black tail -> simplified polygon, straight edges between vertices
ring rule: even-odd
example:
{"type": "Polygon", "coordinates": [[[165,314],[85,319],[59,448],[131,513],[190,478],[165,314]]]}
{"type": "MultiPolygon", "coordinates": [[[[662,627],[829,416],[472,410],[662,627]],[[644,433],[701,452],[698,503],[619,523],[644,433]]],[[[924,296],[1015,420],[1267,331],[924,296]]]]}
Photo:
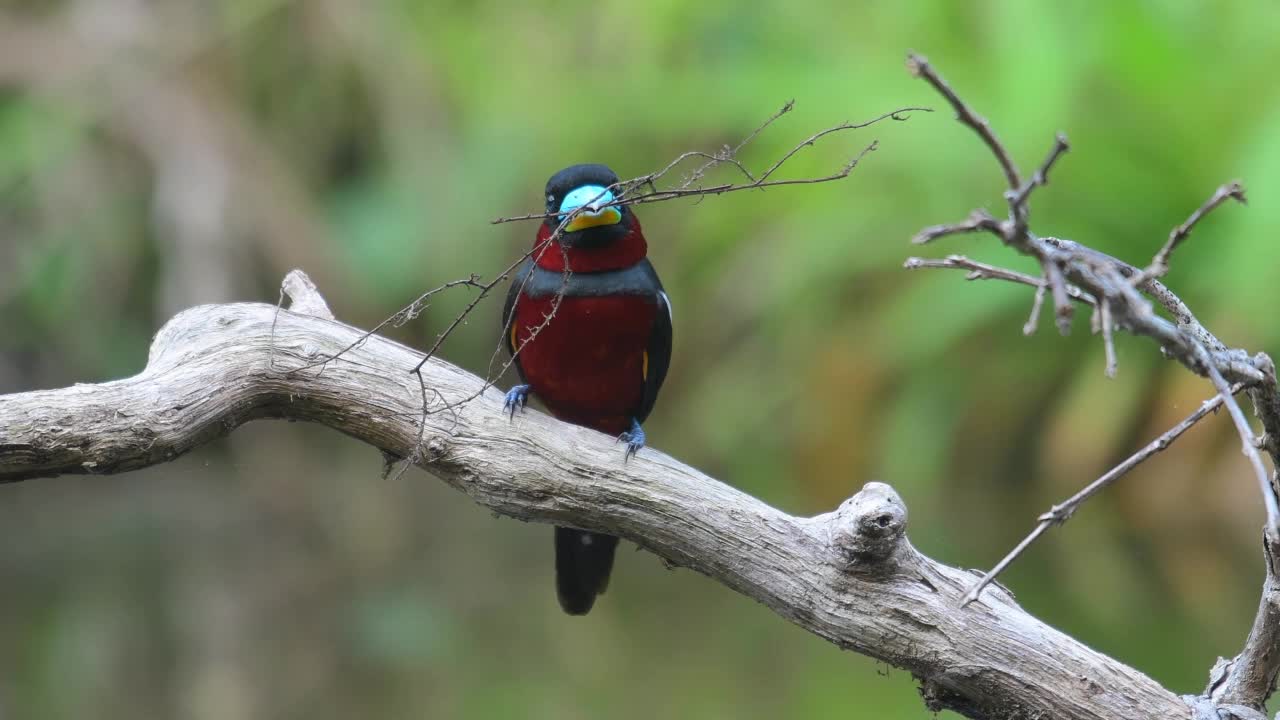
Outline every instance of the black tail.
{"type": "Polygon", "coordinates": [[[591,609],[597,596],[606,591],[614,559],[615,551],[619,541],[617,537],[562,527],[555,527],[556,574],[557,592],[561,608],[570,615],[584,615],[591,609]]]}

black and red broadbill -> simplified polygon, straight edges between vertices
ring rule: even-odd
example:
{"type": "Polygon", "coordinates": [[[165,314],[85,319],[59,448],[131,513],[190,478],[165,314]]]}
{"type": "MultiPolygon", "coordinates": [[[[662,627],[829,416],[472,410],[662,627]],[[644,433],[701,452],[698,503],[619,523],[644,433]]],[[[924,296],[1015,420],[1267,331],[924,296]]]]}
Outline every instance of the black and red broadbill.
{"type": "MultiPolygon", "coordinates": [[[[646,436],[641,426],[651,411],[668,370],[672,347],[672,318],[669,300],[647,256],[647,244],[638,221],[629,206],[605,206],[613,200],[619,177],[603,164],[574,165],[552,175],[545,188],[548,217],[537,230],[534,255],[517,270],[503,312],[505,340],[522,382],[506,394],[506,406],[512,414],[534,393],[557,419],[614,435],[627,444],[623,460],[643,448],[646,436]],[[548,242],[565,217],[582,207],[561,232],[560,247],[548,242]],[[564,273],[566,261],[570,272],[566,283],[564,273]],[[563,298],[556,308],[556,298],[563,290],[563,298]]],[[[586,614],[607,586],[619,538],[565,527],[555,527],[557,596],[564,611],[573,615],[586,614]]]]}

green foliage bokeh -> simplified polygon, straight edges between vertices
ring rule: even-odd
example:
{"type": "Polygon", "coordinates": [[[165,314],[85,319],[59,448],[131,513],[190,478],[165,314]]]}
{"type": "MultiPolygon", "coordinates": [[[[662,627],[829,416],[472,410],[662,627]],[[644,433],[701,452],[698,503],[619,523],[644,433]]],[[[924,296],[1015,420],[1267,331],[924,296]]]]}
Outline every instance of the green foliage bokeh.
{"type": "MultiPolygon", "coordinates": [[[[653,257],[676,308],[676,350],[669,382],[647,428],[651,444],[795,514],[826,512],[871,478],[892,482],[910,506],[913,543],[948,564],[987,568],[1029,529],[1036,516],[1188,413],[1212,391],[1141,338],[1119,337],[1120,377],[1105,379],[1101,345],[1082,316],[1065,339],[1049,325],[1024,338],[1029,289],[900,268],[907,255],[954,253],[1034,271],[990,237],[957,237],[920,250],[907,242],[919,228],[1001,205],[1001,174],[986,149],[903,64],[906,50],[922,51],[991,122],[1025,169],[1040,161],[1061,129],[1073,146],[1034,201],[1033,227],[1142,263],[1221,182],[1242,178],[1252,202],[1217,211],[1176,254],[1168,281],[1227,342],[1254,350],[1277,350],[1280,204],[1280,11],[1270,2],[918,2],[914,3],[452,2],[312,0],[0,2],[0,393],[119,378],[143,367],[150,336],[176,311],[199,302],[276,301],[278,280],[293,266],[308,270],[342,320],[369,327],[432,286],[473,273],[491,277],[528,246],[534,226],[489,220],[537,209],[546,175],[570,162],[605,161],[626,177],[652,171],[686,150],[732,146],[791,98],[797,107],[748,146],[741,160],[759,170],[817,129],[919,104],[938,111],[826,138],[785,166],[787,177],[830,174],[874,139],[880,144],[845,181],[640,207],[653,257]]],[[[928,717],[906,674],[839,651],[720,586],[624,550],[609,593],[587,619],[559,615],[552,592],[550,529],[496,519],[420,473],[381,483],[377,451],[318,428],[259,422],[173,463],[126,476],[59,478],[0,489],[0,717],[376,718],[928,717]]],[[[1025,606],[1049,622],[1182,692],[1199,692],[1215,657],[1238,651],[1257,603],[1259,502],[1229,423],[1218,417],[1103,495],[1031,551],[1005,578],[1025,606]]],[[[445,346],[445,358],[482,373],[496,342],[498,302],[488,302],[445,346]]],[[[461,288],[391,335],[425,347],[469,298],[461,288]]]]}

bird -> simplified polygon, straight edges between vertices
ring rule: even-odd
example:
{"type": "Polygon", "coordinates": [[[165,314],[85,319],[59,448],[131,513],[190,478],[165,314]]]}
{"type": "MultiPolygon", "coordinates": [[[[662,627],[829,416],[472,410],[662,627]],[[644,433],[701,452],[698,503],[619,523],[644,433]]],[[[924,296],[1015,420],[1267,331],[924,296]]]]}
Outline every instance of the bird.
{"type": "MultiPolygon", "coordinates": [[[[514,416],[534,394],[557,419],[612,435],[625,444],[624,463],[644,447],[647,439],[642,426],[653,408],[669,368],[672,351],[672,314],[670,301],[647,255],[647,243],[639,222],[629,205],[616,205],[619,178],[609,167],[599,164],[577,164],[554,173],[545,185],[546,217],[539,226],[531,254],[514,273],[503,311],[503,338],[521,381],[505,395],[504,410],[514,416]]],[[[586,615],[607,587],[619,538],[605,534],[557,526],[554,534],[556,586],[560,607],[570,615],[586,615]]]]}

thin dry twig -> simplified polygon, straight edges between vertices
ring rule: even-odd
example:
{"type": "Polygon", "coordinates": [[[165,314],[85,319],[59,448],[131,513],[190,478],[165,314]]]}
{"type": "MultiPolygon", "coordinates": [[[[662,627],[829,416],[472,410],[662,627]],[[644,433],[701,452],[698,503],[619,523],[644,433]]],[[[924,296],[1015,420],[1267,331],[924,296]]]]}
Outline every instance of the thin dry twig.
{"type": "Polygon", "coordinates": [[[1008,199],[1010,203],[1016,206],[1021,206],[1025,204],[1030,194],[1035,188],[1047,185],[1049,181],[1049,172],[1060,157],[1071,148],[1065,133],[1058,132],[1055,137],[1055,142],[1046,158],[1037,169],[1030,180],[1024,184],[1008,199]]]}
{"type": "Polygon", "coordinates": [[[514,264],[489,283],[480,283],[480,276],[473,274],[468,278],[450,281],[425,292],[420,295],[411,302],[377,324],[348,346],[333,355],[322,358],[290,370],[291,374],[321,366],[338,359],[366,342],[369,338],[388,326],[398,327],[416,318],[429,307],[427,300],[438,294],[455,287],[467,286],[483,290],[504,279],[514,267],[514,264]]]}
{"type": "Polygon", "coordinates": [[[1239,181],[1234,181],[1219,187],[1207,201],[1193,212],[1186,221],[1172,230],[1167,241],[1156,254],[1149,266],[1131,280],[1132,284],[1137,287],[1152,278],[1160,278],[1168,272],[1168,261],[1171,254],[1190,234],[1196,225],[1207,215],[1228,199],[1233,199],[1242,204],[1248,204],[1243,187],[1239,181]]]}
{"type": "MultiPolygon", "coordinates": [[[[486,375],[483,384],[472,393],[454,402],[449,402],[438,389],[434,389],[441,402],[441,407],[431,411],[429,404],[426,381],[422,369],[438,350],[444,341],[475,308],[488,292],[503,276],[494,281],[465,307],[447,328],[438,335],[435,344],[409,372],[417,377],[422,403],[418,423],[418,432],[413,452],[408,456],[407,461],[397,473],[395,480],[410,466],[420,461],[425,439],[425,430],[429,417],[434,414],[447,411],[453,415],[455,427],[457,423],[457,408],[481,396],[516,360],[523,348],[555,317],[564,298],[572,272],[566,248],[559,240],[568,224],[588,204],[566,215],[547,240],[539,243],[524,256],[536,263],[553,245],[561,252],[563,264],[562,280],[551,307],[541,323],[531,331],[528,337],[515,348],[507,361],[496,375],[486,375]]],[[[529,278],[526,274],[518,291],[522,291],[529,278]]],[[[500,341],[494,353],[494,357],[501,351],[502,345],[500,341]]],[[[494,361],[491,356],[490,371],[494,361]]]]}
{"type": "Polygon", "coordinates": [[[923,56],[911,52],[907,59],[907,68],[912,75],[925,79],[933,88],[945,97],[957,113],[957,119],[974,130],[988,147],[999,163],[1010,188],[1015,189],[1021,185],[1020,174],[1009,153],[998,139],[987,120],[973,111],[937,73],[923,56]]]}
{"type": "MultiPolygon", "coordinates": [[[[903,107],[859,123],[845,122],[820,131],[799,142],[758,176],[753,176],[737,159],[737,155],[746,144],[793,107],[793,103],[788,103],[734,148],[713,154],[702,152],[686,152],[658,171],[619,182],[607,190],[618,191],[615,201],[599,205],[603,207],[644,204],[681,198],[711,195],[780,186],[824,183],[846,178],[866,154],[876,149],[878,143],[873,141],[836,171],[827,175],[795,179],[769,180],[773,175],[800,150],[833,133],[866,128],[886,120],[905,121],[911,112],[933,112],[929,107],[903,107]],[[707,186],[694,186],[711,166],[726,163],[736,165],[750,181],[743,183],[724,183],[707,186]],[[708,162],[691,173],[680,185],[666,189],[656,189],[655,184],[682,162],[691,157],[707,158],[708,162]],[[631,192],[640,187],[651,187],[649,192],[632,195],[631,192]]],[[[559,215],[554,212],[541,212],[495,218],[493,224],[532,220],[542,220],[559,215]]]]}
{"type": "MultiPolygon", "coordinates": [[[[1037,526],[973,586],[961,601],[962,606],[971,603],[1039,538],[1050,527],[1063,524],[1070,519],[1083,503],[1139,465],[1170,446],[1172,442],[1202,419],[1222,406],[1225,397],[1220,394],[1208,399],[1193,413],[1075,494],[1060,503],[1054,505],[1046,512],[1039,516],[1037,526]]],[[[1231,394],[1237,393],[1244,387],[1241,383],[1230,389],[1231,394]]]]}
{"type": "MultiPolygon", "coordinates": [[[[961,269],[970,271],[966,274],[966,280],[978,280],[989,279],[1009,281],[1037,288],[1037,295],[1041,294],[1046,285],[1043,279],[1013,270],[975,261],[965,256],[954,254],[942,259],[934,259],[915,257],[908,257],[903,266],[907,270],[932,268],[941,269],[961,269]]],[[[1096,306],[1097,302],[1092,296],[1073,285],[1068,284],[1065,289],[1070,298],[1091,306],[1096,306]]]]}
{"type": "MultiPolygon", "coordinates": [[[[526,346],[546,328],[557,314],[565,297],[572,274],[566,250],[562,244],[554,242],[555,232],[549,239],[539,245],[542,249],[534,259],[535,264],[545,252],[553,246],[560,250],[564,262],[561,283],[556,292],[551,306],[539,324],[526,329],[526,337],[516,346],[497,372],[493,372],[493,366],[503,349],[503,343],[499,342],[490,358],[487,373],[482,384],[476,391],[453,402],[445,402],[442,407],[432,412],[450,411],[455,413],[457,408],[479,397],[510,369],[526,346]]],[[[412,372],[418,376],[419,382],[423,382],[421,367],[431,356],[427,355],[412,372]]],[[[522,292],[530,277],[526,274],[516,292],[522,292]]],[[[423,419],[431,413],[425,413],[423,419]]],[[[568,223],[567,218],[562,225],[568,223]]]]}
{"type": "Polygon", "coordinates": [[[1266,509],[1268,521],[1266,530],[1271,539],[1276,540],[1280,538],[1275,519],[1280,516],[1280,504],[1277,500],[1275,490],[1271,483],[1258,449],[1260,443],[1238,403],[1234,399],[1227,381],[1212,361],[1207,350],[1202,346],[1197,344],[1198,353],[1213,383],[1223,397],[1227,409],[1231,416],[1241,438],[1242,452],[1253,468],[1266,509]]]}
{"type": "Polygon", "coordinates": [[[1006,197],[1013,212],[1017,225],[1014,230],[1015,235],[1020,235],[1025,232],[1028,218],[1027,203],[1032,192],[1035,188],[1047,185],[1049,180],[1049,172],[1060,157],[1068,151],[1070,147],[1066,135],[1060,132],[1055,137],[1055,142],[1046,158],[1037,169],[1031,178],[1015,191],[1006,192],[1006,197]]]}
{"type": "Polygon", "coordinates": [[[688,187],[701,180],[707,171],[719,164],[732,163],[753,183],[756,179],[737,158],[738,154],[762,132],[780,118],[794,109],[795,102],[792,98],[777,111],[751,132],[732,149],[726,148],[714,154],[710,154],[700,151],[691,151],[680,155],[659,171],[635,178],[621,183],[620,195],[628,195],[636,187],[647,186],[656,192],[655,183],[677,166],[690,157],[704,157],[707,161],[688,175],[680,185],[688,187]]]}
{"type": "Polygon", "coordinates": [[[978,232],[992,232],[997,234],[1001,232],[1000,221],[984,209],[976,209],[963,221],[956,223],[937,225],[924,228],[913,237],[911,243],[919,245],[927,244],[939,238],[951,235],[978,232]]]}

